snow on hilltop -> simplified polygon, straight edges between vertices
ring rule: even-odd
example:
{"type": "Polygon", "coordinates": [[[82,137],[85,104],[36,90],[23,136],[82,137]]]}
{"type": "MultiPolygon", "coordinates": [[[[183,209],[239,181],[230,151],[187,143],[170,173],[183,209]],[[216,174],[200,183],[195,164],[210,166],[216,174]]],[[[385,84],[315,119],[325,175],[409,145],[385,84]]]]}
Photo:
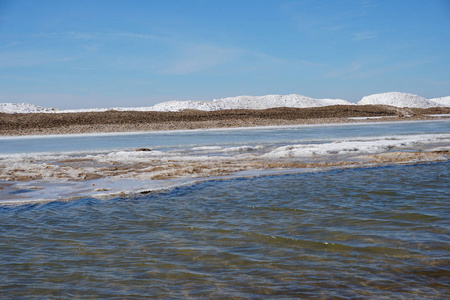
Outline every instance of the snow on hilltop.
{"type": "Polygon", "coordinates": [[[28,113],[47,112],[51,112],[55,111],[54,109],[50,108],[46,108],[39,106],[31,104],[25,103],[0,103],[0,112],[9,113],[28,113]]]}
{"type": "Polygon", "coordinates": [[[414,94],[395,92],[385,93],[375,94],[368,96],[362,98],[357,104],[360,105],[375,105],[377,104],[394,106],[398,107],[421,108],[427,108],[439,106],[437,103],[429,100],[420,96],[414,94]]]}
{"type": "Polygon", "coordinates": [[[186,109],[194,109],[208,111],[212,111],[228,109],[263,109],[281,107],[293,107],[298,108],[327,106],[332,105],[349,105],[353,104],[345,100],[337,99],[317,99],[295,94],[289,95],[277,95],[255,96],[243,96],[215,99],[212,101],[173,101],[161,103],[153,106],[153,110],[158,111],[178,111],[186,109]]]}
{"type": "MultiPolygon", "coordinates": [[[[263,109],[281,107],[292,107],[296,108],[319,107],[335,105],[356,105],[341,99],[317,99],[295,94],[290,95],[243,96],[216,99],[212,101],[172,101],[160,103],[150,107],[123,107],[101,108],[86,109],[64,110],[56,110],[51,108],[47,108],[25,103],[0,103],[0,112],[11,113],[31,113],[44,112],[51,113],[86,112],[98,112],[110,110],[125,111],[179,111],[189,109],[195,110],[210,111],[229,109],[263,109]]],[[[356,104],[361,105],[387,105],[399,107],[421,108],[438,107],[450,107],[450,96],[439,98],[427,99],[414,94],[395,92],[376,94],[364,97],[356,104]]]]}
{"type": "Polygon", "coordinates": [[[430,101],[432,101],[438,104],[440,105],[438,106],[446,107],[450,107],[450,96],[446,96],[448,97],[434,98],[430,99],[430,101]]]}

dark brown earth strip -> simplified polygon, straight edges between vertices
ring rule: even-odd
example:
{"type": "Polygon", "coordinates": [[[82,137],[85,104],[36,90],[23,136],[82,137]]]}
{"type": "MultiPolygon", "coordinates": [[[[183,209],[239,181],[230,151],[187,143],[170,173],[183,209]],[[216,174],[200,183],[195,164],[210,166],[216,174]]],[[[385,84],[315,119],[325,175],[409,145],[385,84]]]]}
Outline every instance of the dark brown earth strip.
{"type": "Polygon", "coordinates": [[[276,108],[261,110],[230,110],[210,111],[186,110],[179,112],[153,112],[131,111],[120,111],[65,113],[18,113],[14,114],[0,113],[0,135],[51,134],[101,132],[123,132],[157,130],[191,129],[204,128],[261,126],[278,125],[313,124],[351,122],[350,117],[389,117],[396,116],[399,121],[407,117],[412,120],[417,119],[428,119],[427,114],[450,114],[450,108],[439,108],[421,109],[403,108],[381,105],[337,105],[324,107],[306,108],[276,108]]]}

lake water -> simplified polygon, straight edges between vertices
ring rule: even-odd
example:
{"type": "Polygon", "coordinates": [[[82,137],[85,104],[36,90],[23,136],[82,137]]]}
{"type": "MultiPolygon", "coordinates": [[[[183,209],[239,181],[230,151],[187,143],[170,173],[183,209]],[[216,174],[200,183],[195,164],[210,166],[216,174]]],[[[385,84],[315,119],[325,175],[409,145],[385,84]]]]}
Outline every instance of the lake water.
{"type": "MultiPolygon", "coordinates": [[[[321,169],[297,171],[292,174],[268,175],[262,171],[249,176],[199,181],[163,191],[129,195],[125,197],[111,196],[106,200],[90,197],[83,197],[69,201],[52,201],[0,206],[0,295],[4,298],[114,298],[121,299],[146,298],[224,298],[228,299],[297,298],[440,299],[450,298],[450,162],[438,161],[404,165],[379,165],[329,170],[321,169]]],[[[271,153],[279,153],[288,145],[296,151],[296,159],[312,159],[293,145],[327,145],[327,159],[335,159],[333,155],[350,156],[337,145],[351,140],[363,154],[370,148],[357,142],[365,141],[382,147],[385,140],[394,140],[396,145],[414,137],[425,137],[435,147],[449,147],[442,135],[450,133],[449,121],[387,124],[297,127],[288,128],[123,135],[103,135],[90,142],[82,139],[75,143],[70,137],[2,139],[1,146],[2,159],[9,161],[18,154],[36,157],[43,154],[58,157],[58,151],[78,156],[114,150],[129,158],[131,154],[123,149],[148,146],[166,155],[175,153],[195,157],[199,152],[218,157],[242,155],[225,149],[247,146],[253,149],[244,155],[265,156],[271,153]],[[60,141],[66,139],[57,151],[48,146],[49,141],[60,141]],[[430,141],[430,135],[439,139],[430,141]]],[[[421,143],[411,143],[406,150],[426,147],[421,143]]]]}
{"type": "Polygon", "coordinates": [[[311,142],[316,143],[327,143],[340,139],[348,139],[362,137],[373,137],[403,135],[422,134],[450,133],[450,119],[445,119],[441,121],[399,122],[348,124],[316,125],[310,125],[279,127],[266,127],[231,129],[194,130],[180,131],[168,131],[137,133],[120,133],[37,136],[0,137],[0,157],[6,154],[29,153],[80,152],[124,149],[129,148],[148,147],[159,150],[175,149],[204,146],[219,145],[231,146],[235,145],[262,144],[290,144],[311,142]]]}

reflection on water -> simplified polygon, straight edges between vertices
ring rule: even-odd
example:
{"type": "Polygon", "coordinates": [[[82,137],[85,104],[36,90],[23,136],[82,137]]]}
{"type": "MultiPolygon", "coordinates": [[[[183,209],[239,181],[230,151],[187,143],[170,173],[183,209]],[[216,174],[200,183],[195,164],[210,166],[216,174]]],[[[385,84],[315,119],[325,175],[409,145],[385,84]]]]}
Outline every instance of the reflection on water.
{"type": "Polygon", "coordinates": [[[419,165],[337,170],[326,172],[204,182],[194,186],[178,188],[167,193],[148,194],[135,198],[118,198],[108,201],[84,198],[75,201],[0,207],[0,294],[6,298],[42,297],[93,298],[115,297],[119,298],[148,297],[171,298],[263,298],[268,297],[291,298],[365,298],[444,299],[450,296],[450,268],[449,255],[450,211],[449,162],[419,165]]]}

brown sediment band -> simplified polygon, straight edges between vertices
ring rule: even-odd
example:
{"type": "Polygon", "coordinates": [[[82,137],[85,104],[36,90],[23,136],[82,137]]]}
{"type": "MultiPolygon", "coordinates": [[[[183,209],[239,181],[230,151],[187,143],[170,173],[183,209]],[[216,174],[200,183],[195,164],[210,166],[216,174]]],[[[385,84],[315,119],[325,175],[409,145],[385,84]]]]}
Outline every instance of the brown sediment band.
{"type": "Polygon", "coordinates": [[[16,114],[0,113],[0,135],[62,134],[110,132],[127,132],[165,130],[243,127],[296,125],[305,124],[350,123],[370,120],[352,120],[347,118],[383,117],[379,119],[373,119],[369,121],[421,120],[434,118],[428,114],[450,114],[450,108],[432,108],[428,109],[406,108],[400,108],[383,105],[337,105],[324,107],[304,108],[274,108],[262,110],[228,110],[210,111],[186,110],[179,112],[108,111],[104,112],[54,113],[20,113],[16,114]]]}

